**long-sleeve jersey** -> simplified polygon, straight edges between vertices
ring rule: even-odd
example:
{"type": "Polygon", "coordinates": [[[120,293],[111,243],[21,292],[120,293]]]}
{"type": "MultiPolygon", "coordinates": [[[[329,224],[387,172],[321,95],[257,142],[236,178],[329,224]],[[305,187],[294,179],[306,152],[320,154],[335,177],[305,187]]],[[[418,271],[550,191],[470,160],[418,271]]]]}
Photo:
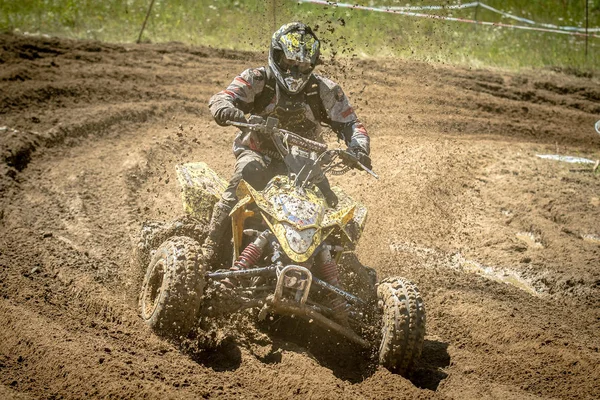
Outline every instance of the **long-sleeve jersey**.
{"type": "MultiPolygon", "coordinates": [[[[370,149],[370,140],[364,125],[359,121],[347,97],[338,84],[327,78],[315,74],[301,93],[291,96],[281,90],[272,90],[264,93],[272,93],[272,98],[265,101],[260,96],[268,83],[266,67],[245,70],[236,77],[226,89],[212,96],[209,102],[210,111],[214,117],[224,108],[235,107],[246,113],[250,113],[264,117],[275,116],[280,119],[280,126],[313,140],[322,141],[321,132],[321,123],[329,125],[336,134],[351,148],[360,148],[369,155],[370,149]],[[306,97],[316,90],[325,114],[315,115],[306,97]]],[[[248,147],[248,143],[243,143],[239,136],[234,144],[234,153],[248,147]]]]}

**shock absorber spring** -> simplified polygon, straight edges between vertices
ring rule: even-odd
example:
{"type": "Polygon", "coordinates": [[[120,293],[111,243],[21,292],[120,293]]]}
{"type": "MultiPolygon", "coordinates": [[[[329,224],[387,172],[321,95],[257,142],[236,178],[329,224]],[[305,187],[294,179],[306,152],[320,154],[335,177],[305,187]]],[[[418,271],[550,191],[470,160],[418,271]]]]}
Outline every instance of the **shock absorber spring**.
{"type": "Polygon", "coordinates": [[[262,248],[254,243],[250,243],[242,252],[234,263],[234,267],[238,269],[247,269],[253,266],[259,259],[262,254],[262,248]]]}
{"type": "Polygon", "coordinates": [[[323,280],[330,284],[335,286],[339,286],[339,282],[338,269],[337,263],[333,259],[329,259],[329,260],[322,264],[320,269],[321,275],[323,280]]]}
{"type": "MultiPolygon", "coordinates": [[[[334,286],[340,287],[338,271],[338,266],[335,260],[331,257],[330,246],[326,246],[318,255],[317,262],[317,266],[319,270],[321,278],[326,282],[334,286]]],[[[338,323],[345,325],[347,324],[347,304],[346,300],[334,292],[330,292],[326,296],[329,300],[331,308],[338,323]]]]}

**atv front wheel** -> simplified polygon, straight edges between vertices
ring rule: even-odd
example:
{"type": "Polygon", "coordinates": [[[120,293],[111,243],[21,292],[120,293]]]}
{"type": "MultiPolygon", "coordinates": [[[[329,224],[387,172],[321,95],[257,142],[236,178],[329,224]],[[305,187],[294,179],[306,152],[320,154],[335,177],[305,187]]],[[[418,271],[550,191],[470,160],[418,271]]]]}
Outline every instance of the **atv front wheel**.
{"type": "Polygon", "coordinates": [[[379,363],[391,371],[404,375],[408,374],[420,356],[424,340],[426,318],[424,304],[416,285],[407,280],[400,278],[387,278],[380,283],[377,290],[379,303],[382,308],[382,338],[379,350],[379,363]]]}
{"type": "Polygon", "coordinates": [[[175,338],[187,334],[197,321],[197,317],[205,284],[205,266],[201,263],[200,252],[200,247],[196,241],[187,237],[172,237],[163,243],[157,250],[150,262],[143,282],[140,298],[141,315],[145,322],[160,336],[175,338]]]}

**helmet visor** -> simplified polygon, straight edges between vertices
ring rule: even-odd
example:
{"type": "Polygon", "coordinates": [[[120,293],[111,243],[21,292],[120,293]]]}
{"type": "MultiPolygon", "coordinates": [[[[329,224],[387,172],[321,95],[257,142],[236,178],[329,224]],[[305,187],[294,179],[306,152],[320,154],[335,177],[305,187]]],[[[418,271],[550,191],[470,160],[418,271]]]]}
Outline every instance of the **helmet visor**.
{"type": "Polygon", "coordinates": [[[303,62],[295,60],[291,60],[286,57],[282,54],[279,65],[282,71],[284,72],[292,73],[297,71],[303,74],[307,74],[311,72],[313,68],[310,62],[303,62]]]}

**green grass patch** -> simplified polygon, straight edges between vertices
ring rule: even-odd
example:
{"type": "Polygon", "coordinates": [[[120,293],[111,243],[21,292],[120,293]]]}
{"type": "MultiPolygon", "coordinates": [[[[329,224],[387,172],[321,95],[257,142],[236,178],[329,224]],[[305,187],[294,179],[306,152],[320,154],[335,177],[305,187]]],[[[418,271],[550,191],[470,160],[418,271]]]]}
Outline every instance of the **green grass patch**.
{"type": "MultiPolygon", "coordinates": [[[[243,50],[265,50],[275,27],[292,20],[302,20],[315,27],[323,43],[326,56],[391,56],[435,62],[497,66],[514,68],[529,67],[555,67],[594,70],[600,65],[600,38],[589,38],[587,59],[585,55],[585,39],[574,36],[450,22],[327,6],[303,4],[285,0],[156,0],[144,34],[144,41],[159,42],[178,41],[191,44],[243,50]]],[[[92,39],[113,42],[135,42],[145,17],[150,0],[107,0],[103,1],[83,0],[0,0],[0,30],[47,34],[66,37],[92,39]]],[[[585,20],[585,2],[562,0],[533,1],[527,0],[487,0],[485,4],[540,22],[581,27],[585,20]]],[[[353,1],[352,3],[366,5],[424,5],[457,4],[461,2],[442,0],[380,1],[353,1]]],[[[589,27],[600,27],[600,1],[589,0],[589,27]]],[[[518,23],[481,8],[477,12],[477,19],[495,22],[518,23]]],[[[475,17],[475,8],[461,10],[440,10],[437,14],[471,19],[475,17]]]]}

